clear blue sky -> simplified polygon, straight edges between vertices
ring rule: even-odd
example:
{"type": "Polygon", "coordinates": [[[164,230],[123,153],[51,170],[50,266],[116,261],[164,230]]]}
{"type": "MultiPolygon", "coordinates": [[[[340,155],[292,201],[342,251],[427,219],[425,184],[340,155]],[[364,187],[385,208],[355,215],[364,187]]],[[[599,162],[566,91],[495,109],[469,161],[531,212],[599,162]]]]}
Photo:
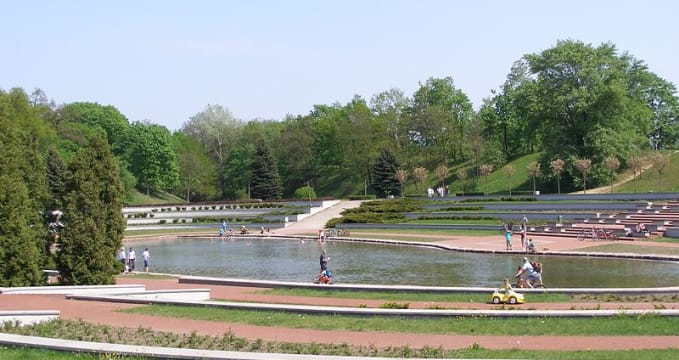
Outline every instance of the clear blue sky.
{"type": "Polygon", "coordinates": [[[251,0],[233,1],[51,0],[18,1],[0,0],[0,28],[4,37],[0,44],[0,89],[22,87],[28,92],[40,87],[59,104],[83,100],[117,107],[130,121],[147,120],[175,130],[210,103],[225,106],[239,119],[282,119],[287,114],[308,114],[314,104],[346,103],[356,94],[368,100],[374,95],[396,86],[410,96],[427,78],[452,76],[456,86],[468,95],[476,107],[505,80],[513,62],[528,53],[536,53],[555,45],[558,40],[572,39],[598,45],[606,41],[646,62],[652,72],[675,84],[679,84],[679,1],[507,1],[395,1],[345,0],[277,1],[251,0]]]}

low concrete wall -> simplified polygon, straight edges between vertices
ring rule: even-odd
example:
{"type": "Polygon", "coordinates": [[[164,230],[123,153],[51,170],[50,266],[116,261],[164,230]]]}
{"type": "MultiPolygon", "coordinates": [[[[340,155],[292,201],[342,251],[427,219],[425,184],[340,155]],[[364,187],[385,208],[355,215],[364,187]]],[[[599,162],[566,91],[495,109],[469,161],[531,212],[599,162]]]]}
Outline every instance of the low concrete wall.
{"type": "Polygon", "coordinates": [[[0,288],[0,293],[9,295],[14,294],[41,294],[45,295],[54,294],[61,294],[65,295],[72,294],[118,294],[145,291],[145,285],[100,285],[78,286],[47,286],[25,287],[8,287],[0,288]]]}
{"type": "Polygon", "coordinates": [[[90,295],[86,294],[72,295],[66,296],[70,299],[85,300],[118,299],[127,299],[154,300],[196,301],[210,300],[210,289],[175,289],[171,290],[159,290],[109,295],[110,294],[96,294],[90,295]]]}
{"type": "Polygon", "coordinates": [[[59,318],[60,312],[57,310],[16,310],[14,311],[0,311],[0,324],[7,322],[16,323],[22,326],[29,325],[52,320],[59,318]]]}
{"type": "MultiPolygon", "coordinates": [[[[220,359],[243,360],[271,360],[275,359],[286,360],[318,360],[320,356],[276,353],[256,353],[178,348],[116,344],[57,339],[0,333],[0,344],[21,347],[26,346],[36,348],[81,353],[114,354],[122,356],[138,356],[151,359],[220,359]]],[[[393,360],[393,358],[371,358],[340,356],[331,356],[323,355],[322,359],[337,360],[393,360]]]]}

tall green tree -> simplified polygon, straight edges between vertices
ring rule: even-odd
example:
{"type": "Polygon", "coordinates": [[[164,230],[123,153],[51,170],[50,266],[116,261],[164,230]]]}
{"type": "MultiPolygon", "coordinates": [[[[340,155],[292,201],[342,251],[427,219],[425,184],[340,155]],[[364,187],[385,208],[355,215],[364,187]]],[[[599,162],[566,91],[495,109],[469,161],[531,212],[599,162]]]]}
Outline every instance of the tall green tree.
{"type": "Polygon", "coordinates": [[[216,171],[214,167],[215,163],[211,162],[200,143],[195,138],[187,136],[184,132],[175,132],[172,136],[175,151],[177,155],[179,170],[179,180],[176,193],[184,195],[186,201],[205,201],[213,198],[216,192],[215,185],[216,171]]]}
{"type": "MultiPolygon", "coordinates": [[[[645,71],[637,68],[634,72],[630,70],[634,65],[632,59],[625,55],[619,56],[613,44],[603,44],[597,47],[575,41],[559,41],[556,46],[539,53],[525,56],[532,75],[532,91],[535,113],[542,120],[537,130],[545,140],[545,151],[541,161],[546,167],[553,158],[587,158],[592,160],[592,168],[588,176],[589,184],[596,185],[607,181],[606,171],[601,164],[606,157],[618,156],[625,160],[632,152],[631,144],[648,144],[653,113],[642,98],[636,94],[643,89],[631,85],[631,74],[645,71]]],[[[579,175],[575,169],[571,169],[571,180],[579,175]]]]}
{"type": "Polygon", "coordinates": [[[45,165],[46,149],[45,144],[50,134],[49,129],[42,120],[37,117],[25,92],[20,89],[14,89],[7,94],[0,90],[0,163],[0,286],[24,286],[35,285],[40,282],[42,265],[46,258],[45,251],[48,235],[42,216],[47,195],[46,169],[45,165]]]}
{"type": "Polygon", "coordinates": [[[128,120],[116,107],[109,105],[101,105],[97,103],[81,102],[76,102],[65,105],[60,111],[61,115],[61,121],[72,122],[81,124],[93,129],[100,129],[104,131],[114,154],[119,155],[123,154],[128,143],[127,134],[130,125],[128,120]]]}
{"type": "Polygon", "coordinates": [[[135,122],[131,125],[129,138],[131,141],[125,157],[129,163],[131,172],[135,175],[140,185],[144,186],[148,194],[152,190],[168,190],[173,188],[178,183],[179,177],[179,169],[173,141],[170,132],[163,126],[139,122],[135,122]]]}
{"type": "Polygon", "coordinates": [[[463,152],[464,146],[462,140],[467,127],[473,116],[473,110],[471,102],[463,91],[455,87],[452,76],[444,78],[431,78],[421,85],[414,95],[410,112],[412,116],[410,133],[415,136],[427,147],[431,148],[434,162],[446,163],[451,160],[461,160],[465,156],[463,152]]]}
{"type": "Polygon", "coordinates": [[[280,177],[277,166],[276,160],[268,145],[263,139],[259,139],[256,144],[251,169],[252,173],[251,184],[250,188],[252,197],[264,200],[271,200],[280,199],[282,195],[282,186],[280,177]]]}
{"type": "Polygon", "coordinates": [[[400,169],[400,163],[391,149],[383,148],[373,167],[373,181],[372,185],[378,196],[385,197],[391,195],[401,195],[401,184],[397,177],[398,170],[400,169]]]}
{"type": "Polygon", "coordinates": [[[220,192],[215,195],[221,197],[221,192],[224,187],[224,182],[225,166],[228,160],[228,156],[231,152],[238,139],[240,138],[243,127],[243,123],[235,118],[227,108],[220,105],[214,105],[208,104],[204,110],[192,116],[188,122],[183,125],[182,132],[198,140],[203,146],[206,152],[210,157],[214,163],[217,175],[215,187],[220,192]]]}
{"type": "Polygon", "coordinates": [[[57,265],[62,281],[73,285],[96,284],[114,284],[114,276],[121,271],[120,264],[116,259],[116,253],[122,243],[125,224],[122,213],[123,188],[119,179],[117,166],[109,145],[102,135],[96,135],[90,139],[88,146],[82,148],[69,166],[70,177],[67,182],[63,220],[65,228],[60,239],[60,249],[57,256],[57,265]]]}

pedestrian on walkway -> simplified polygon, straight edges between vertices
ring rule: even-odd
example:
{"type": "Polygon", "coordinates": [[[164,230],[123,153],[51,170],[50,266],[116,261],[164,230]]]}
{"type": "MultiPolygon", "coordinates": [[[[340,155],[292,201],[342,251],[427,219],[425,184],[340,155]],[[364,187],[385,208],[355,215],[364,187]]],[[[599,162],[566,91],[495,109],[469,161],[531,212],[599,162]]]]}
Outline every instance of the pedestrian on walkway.
{"type": "Polygon", "coordinates": [[[128,262],[129,270],[128,270],[130,273],[134,271],[135,270],[136,254],[133,248],[131,247],[129,248],[128,257],[128,262]]]}
{"type": "Polygon", "coordinates": [[[149,272],[150,262],[151,257],[148,248],[145,248],[142,254],[144,267],[144,271],[147,273],[149,272]]]}
{"type": "Polygon", "coordinates": [[[125,249],[125,247],[124,246],[120,248],[118,255],[118,260],[122,263],[123,267],[123,273],[126,273],[128,270],[127,257],[125,249]]]}
{"type": "Polygon", "coordinates": [[[512,234],[512,230],[513,226],[510,222],[509,224],[505,224],[504,229],[505,242],[506,246],[506,250],[512,250],[511,240],[512,234]]]}

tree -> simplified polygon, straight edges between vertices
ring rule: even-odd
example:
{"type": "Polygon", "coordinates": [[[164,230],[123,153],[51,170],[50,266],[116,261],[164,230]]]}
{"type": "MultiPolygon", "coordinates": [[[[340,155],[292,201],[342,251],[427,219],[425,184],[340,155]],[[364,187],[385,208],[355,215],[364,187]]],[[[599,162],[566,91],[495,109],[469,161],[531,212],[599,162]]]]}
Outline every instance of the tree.
{"type": "Polygon", "coordinates": [[[136,122],[131,125],[130,134],[131,142],[127,151],[126,158],[131,168],[130,169],[137,179],[139,183],[145,187],[148,195],[150,190],[168,190],[174,187],[178,183],[179,177],[179,167],[173,141],[170,133],[164,126],[139,122],[136,122]]]}
{"type": "Polygon", "coordinates": [[[561,159],[556,159],[552,161],[551,160],[550,165],[552,172],[556,178],[557,180],[557,186],[558,194],[560,194],[560,179],[565,167],[565,162],[561,159]]]}
{"type": "Polygon", "coordinates": [[[42,215],[45,210],[47,187],[45,158],[47,151],[43,144],[47,143],[50,134],[44,122],[36,116],[25,92],[20,89],[13,89],[8,94],[0,90],[0,163],[0,286],[24,286],[37,285],[41,279],[41,270],[46,257],[48,233],[42,215]]]}
{"type": "Polygon", "coordinates": [[[282,186],[276,160],[269,146],[264,140],[260,138],[256,142],[254,155],[251,167],[251,197],[264,200],[273,200],[280,199],[282,195],[282,186]]]}
{"type": "Polygon", "coordinates": [[[644,159],[638,155],[633,155],[628,161],[628,165],[631,170],[632,170],[633,174],[633,190],[635,194],[636,192],[636,188],[637,174],[641,175],[640,174],[643,167],[644,159]]]}
{"type": "Polygon", "coordinates": [[[446,165],[442,164],[435,169],[435,172],[437,177],[441,182],[441,186],[444,190],[446,188],[445,181],[449,173],[449,169],[446,165]]]}
{"type": "Polygon", "coordinates": [[[575,161],[575,166],[577,170],[581,173],[583,180],[583,191],[586,195],[586,189],[587,189],[586,185],[587,173],[591,167],[591,160],[589,159],[579,159],[575,161]]]}
{"type": "Polygon", "coordinates": [[[121,272],[120,264],[116,259],[116,254],[121,245],[125,226],[125,221],[122,214],[122,206],[123,188],[118,176],[118,169],[109,145],[101,134],[90,139],[88,146],[82,148],[69,166],[70,176],[66,183],[66,194],[64,202],[64,228],[57,257],[57,265],[62,281],[72,285],[114,284],[114,276],[121,272]]]}
{"type": "Polygon", "coordinates": [[[509,195],[511,198],[512,194],[512,177],[515,173],[515,169],[514,168],[511,164],[507,164],[502,170],[503,174],[508,178],[509,188],[509,195]]]}
{"type": "Polygon", "coordinates": [[[650,160],[653,166],[656,170],[658,174],[659,179],[659,183],[658,192],[662,192],[663,185],[662,176],[663,178],[663,173],[665,169],[669,163],[669,158],[661,153],[660,152],[656,152],[651,155],[650,160]]]}
{"type": "Polygon", "coordinates": [[[399,182],[401,195],[404,196],[404,192],[403,188],[406,182],[409,175],[409,173],[405,170],[401,168],[399,168],[396,172],[395,177],[398,182],[399,182]]]}
{"type": "Polygon", "coordinates": [[[125,151],[126,146],[129,145],[127,137],[129,128],[129,123],[127,118],[116,108],[110,105],[106,106],[95,103],[83,102],[76,102],[64,106],[61,110],[62,117],[61,121],[72,122],[83,124],[93,129],[100,129],[104,131],[107,139],[115,155],[122,155],[125,151]]]}
{"type": "Polygon", "coordinates": [[[603,164],[606,169],[610,172],[610,191],[612,194],[613,190],[613,180],[615,176],[615,173],[618,169],[620,165],[620,161],[615,157],[609,157],[604,160],[603,164]]]}
{"type": "Polygon", "coordinates": [[[532,179],[533,187],[533,194],[537,193],[536,192],[536,178],[540,176],[541,174],[541,166],[539,162],[537,161],[533,161],[527,165],[527,170],[529,175],[532,179]]]}
{"type": "Polygon", "coordinates": [[[412,107],[408,110],[412,116],[410,126],[408,130],[411,135],[415,133],[420,143],[433,152],[436,161],[447,163],[450,158],[454,160],[464,158],[463,150],[464,144],[462,140],[473,115],[472,103],[464,92],[456,88],[452,77],[445,78],[431,78],[419,87],[413,96],[412,107]]]}
{"type": "MultiPolygon", "coordinates": [[[[606,157],[617,156],[624,164],[633,152],[630,144],[648,144],[648,139],[652,134],[654,113],[644,95],[653,89],[653,82],[646,80],[649,74],[645,66],[626,53],[620,55],[614,45],[608,43],[595,46],[576,41],[558,41],[556,46],[538,53],[524,56],[530,74],[522,83],[522,100],[530,111],[524,121],[533,121],[535,132],[543,141],[544,152],[541,162],[546,164],[549,159],[557,158],[572,159],[591,159],[594,171],[586,176],[591,184],[608,183],[608,177],[601,164],[606,157]]],[[[578,174],[573,174],[569,179],[575,179],[578,174]]]]}
{"type": "Polygon", "coordinates": [[[183,125],[182,132],[198,140],[202,145],[207,153],[214,162],[217,176],[216,181],[216,188],[220,193],[216,195],[220,197],[223,186],[225,171],[225,167],[229,155],[240,137],[243,126],[242,122],[235,119],[228,109],[220,105],[212,105],[208,104],[204,110],[191,117],[189,121],[183,125]]]}
{"type": "Polygon", "coordinates": [[[413,174],[416,180],[416,189],[418,181],[422,186],[429,172],[425,167],[415,167],[413,170],[413,174]]]}
{"type": "Polygon", "coordinates": [[[383,148],[373,167],[373,187],[378,195],[382,197],[386,197],[390,195],[399,195],[401,187],[399,182],[396,177],[397,171],[400,167],[400,163],[392,151],[386,148],[383,148]]]}
{"type": "Polygon", "coordinates": [[[485,178],[486,192],[487,194],[488,192],[488,176],[492,173],[493,169],[493,166],[489,164],[482,164],[480,167],[480,174],[485,178]]]}
{"type": "Polygon", "coordinates": [[[317,196],[313,188],[313,187],[306,185],[308,186],[301,187],[296,190],[294,194],[294,198],[297,199],[309,199],[309,200],[317,198],[317,196]]]}
{"type": "Polygon", "coordinates": [[[200,143],[194,138],[188,136],[181,132],[177,132],[172,135],[174,149],[177,155],[179,174],[178,193],[184,193],[186,202],[195,201],[204,201],[213,198],[217,191],[214,186],[216,177],[215,164],[211,162],[200,143]]]}
{"type": "Polygon", "coordinates": [[[460,189],[462,196],[464,196],[464,192],[465,182],[467,178],[467,171],[464,169],[458,169],[456,173],[456,175],[460,182],[461,183],[460,188],[460,189]]]}

